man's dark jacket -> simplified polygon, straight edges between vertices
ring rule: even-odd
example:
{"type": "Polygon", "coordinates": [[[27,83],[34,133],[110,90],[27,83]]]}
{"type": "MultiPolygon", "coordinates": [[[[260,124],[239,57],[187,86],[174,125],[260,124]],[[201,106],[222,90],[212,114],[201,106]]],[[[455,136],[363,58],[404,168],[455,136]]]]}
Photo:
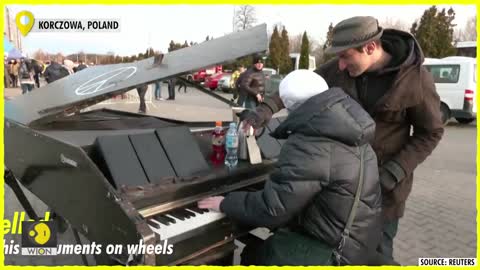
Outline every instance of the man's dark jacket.
{"type": "Polygon", "coordinates": [[[364,184],[350,235],[343,250],[344,264],[367,264],[368,254],[377,248],[381,235],[381,189],[378,179],[378,170],[376,157],[372,148],[367,142],[373,138],[375,129],[374,121],[360,105],[339,88],[334,88],[311,98],[290,114],[271,135],[277,138],[288,138],[282,148],[276,167],[262,190],[257,192],[235,192],[228,194],[219,207],[228,217],[246,224],[256,226],[277,227],[286,224],[297,227],[300,231],[325,243],[333,248],[337,246],[351,210],[359,180],[361,163],[360,148],[364,148],[364,184]]]}
{"type": "MultiPolygon", "coordinates": [[[[351,78],[346,70],[342,71],[338,70],[338,58],[333,59],[320,67],[316,72],[324,78],[330,87],[339,87],[360,103],[370,114],[376,122],[376,128],[375,137],[371,144],[377,156],[381,172],[386,171],[397,183],[393,190],[383,190],[383,208],[385,216],[389,221],[403,216],[406,200],[412,189],[413,175],[414,169],[429,156],[442,137],[444,130],[441,120],[440,107],[440,99],[436,91],[432,76],[422,65],[424,58],[422,51],[417,42],[411,34],[393,29],[386,29],[381,39],[383,48],[393,56],[389,65],[382,70],[372,73],[366,73],[356,78],[351,78]],[[409,132],[413,126],[413,135],[409,132]]],[[[264,119],[284,107],[280,99],[277,94],[267,98],[257,110],[264,114],[264,119]]]]}
{"type": "Polygon", "coordinates": [[[241,74],[238,80],[239,90],[239,98],[238,102],[241,106],[245,100],[248,99],[256,101],[257,100],[256,95],[259,94],[264,95],[265,91],[265,77],[262,71],[258,70],[254,67],[252,67],[247,70],[241,74]]]}
{"type": "Polygon", "coordinates": [[[76,71],[77,72],[87,68],[88,67],[84,64],[81,64],[77,66],[76,71]]]}
{"type": "Polygon", "coordinates": [[[61,65],[55,62],[51,62],[51,63],[46,69],[44,73],[44,76],[47,82],[47,83],[51,83],[57,80],[67,76],[69,75],[69,73],[67,69],[61,65]]]}

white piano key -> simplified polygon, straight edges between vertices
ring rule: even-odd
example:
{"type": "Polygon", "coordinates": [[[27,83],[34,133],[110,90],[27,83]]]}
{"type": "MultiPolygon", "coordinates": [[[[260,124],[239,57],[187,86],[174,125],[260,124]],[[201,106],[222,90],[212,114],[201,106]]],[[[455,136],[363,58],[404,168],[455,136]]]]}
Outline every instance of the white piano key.
{"type": "Polygon", "coordinates": [[[168,214],[165,215],[173,219],[177,222],[176,223],[167,225],[165,225],[153,219],[148,219],[160,225],[160,228],[158,229],[150,225],[149,225],[153,232],[160,235],[160,240],[168,239],[175,236],[183,234],[195,229],[209,224],[221,219],[225,217],[225,214],[211,210],[205,213],[201,214],[196,213],[186,208],[185,210],[196,214],[195,217],[186,218],[185,220],[181,220],[168,214]]]}

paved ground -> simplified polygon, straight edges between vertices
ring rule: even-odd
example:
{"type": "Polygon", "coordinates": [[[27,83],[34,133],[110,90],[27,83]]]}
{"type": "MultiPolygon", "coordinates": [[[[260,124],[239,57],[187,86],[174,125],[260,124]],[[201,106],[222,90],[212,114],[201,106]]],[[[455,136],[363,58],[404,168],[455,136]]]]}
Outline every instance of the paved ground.
{"type": "MultiPolygon", "coordinates": [[[[476,151],[476,124],[466,125],[460,125],[453,121],[447,126],[445,136],[435,151],[416,171],[414,184],[412,193],[407,203],[406,215],[401,220],[398,234],[395,240],[394,257],[403,265],[417,265],[419,257],[476,257],[476,207],[475,203],[476,187],[476,165],[475,161],[476,151]]],[[[149,114],[183,120],[223,120],[227,121],[231,119],[231,113],[227,106],[206,96],[205,94],[189,89],[188,94],[178,93],[175,101],[156,101],[149,104],[149,114]]],[[[65,257],[46,258],[11,256],[6,256],[5,264],[45,264],[50,265],[81,264],[81,258],[64,256],[65,257]]],[[[5,199],[5,218],[11,219],[14,211],[23,211],[9,188],[6,188],[5,199]]],[[[74,243],[71,230],[60,236],[60,243],[74,243]]],[[[113,105],[113,107],[134,112],[138,110],[137,103],[127,105],[113,105]]],[[[5,96],[13,97],[18,94],[20,90],[5,89],[5,96]]],[[[47,208],[36,198],[36,206],[42,214],[47,208]]],[[[12,235],[6,235],[7,242],[12,239],[12,235]]],[[[166,86],[163,90],[164,98],[166,93],[166,86]]]]}

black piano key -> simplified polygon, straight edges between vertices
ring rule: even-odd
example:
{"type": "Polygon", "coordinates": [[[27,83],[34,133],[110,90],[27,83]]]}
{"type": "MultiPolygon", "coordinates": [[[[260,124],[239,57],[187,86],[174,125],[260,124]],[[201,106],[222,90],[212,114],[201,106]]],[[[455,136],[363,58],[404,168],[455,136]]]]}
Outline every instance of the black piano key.
{"type": "Polygon", "coordinates": [[[198,215],[203,213],[202,209],[199,209],[196,203],[195,204],[187,205],[187,206],[183,208],[190,211],[187,211],[193,213],[194,215],[198,215]]]}
{"type": "Polygon", "coordinates": [[[173,219],[163,215],[159,215],[152,218],[159,222],[165,225],[167,225],[175,223],[176,221],[173,219]]]}
{"type": "Polygon", "coordinates": [[[185,215],[181,213],[178,210],[174,210],[174,211],[167,213],[167,214],[172,216],[183,221],[184,220],[186,219],[185,215]]]}
{"type": "Polygon", "coordinates": [[[186,218],[189,218],[197,216],[194,214],[196,213],[191,213],[193,212],[186,210],[188,209],[183,209],[181,210],[182,214],[184,214],[186,218]]]}
{"type": "Polygon", "coordinates": [[[147,224],[148,224],[153,227],[157,229],[160,229],[160,224],[157,223],[151,220],[147,220],[147,224]]]}
{"type": "Polygon", "coordinates": [[[208,212],[208,209],[201,209],[196,206],[191,206],[193,207],[188,207],[188,209],[194,211],[196,213],[202,214],[208,212]]]}

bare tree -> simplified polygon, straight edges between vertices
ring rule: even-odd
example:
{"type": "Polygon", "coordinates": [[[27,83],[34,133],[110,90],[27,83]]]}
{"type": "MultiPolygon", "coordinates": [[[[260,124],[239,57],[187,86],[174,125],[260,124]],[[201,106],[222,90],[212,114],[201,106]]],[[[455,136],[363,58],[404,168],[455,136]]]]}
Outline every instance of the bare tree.
{"type": "Polygon", "coordinates": [[[389,17],[386,18],[386,19],[380,22],[379,23],[382,28],[388,28],[400,30],[408,32],[410,30],[410,26],[405,22],[400,19],[398,19],[394,20],[393,18],[389,17]]]}
{"type": "Polygon", "coordinates": [[[249,5],[243,5],[238,7],[235,11],[234,19],[235,31],[241,31],[252,27],[257,20],[256,18],[256,14],[255,9],[253,6],[249,5]]]}
{"type": "Polygon", "coordinates": [[[33,54],[33,58],[40,61],[47,61],[48,59],[48,54],[46,53],[40,49],[36,50],[33,54]]]}
{"type": "Polygon", "coordinates": [[[281,33],[281,32],[284,28],[285,27],[283,23],[281,22],[276,22],[278,23],[273,23],[271,27],[271,29],[267,29],[267,33],[268,37],[272,37],[271,36],[273,33],[275,27],[277,27],[278,32],[281,33]]]}
{"type": "Polygon", "coordinates": [[[316,64],[318,65],[323,62],[324,51],[323,48],[323,42],[321,41],[316,40],[313,38],[311,38],[310,41],[310,45],[311,51],[310,49],[310,54],[315,57],[316,64]]]}
{"type": "Polygon", "coordinates": [[[474,16],[469,18],[464,28],[462,29],[456,29],[455,34],[455,41],[476,41],[477,37],[476,26],[476,16],[474,16]]]}
{"type": "Polygon", "coordinates": [[[300,53],[302,37],[302,34],[296,34],[298,35],[294,35],[290,36],[289,40],[290,48],[290,52],[293,53],[300,53]]]}
{"type": "MultiPolygon", "coordinates": [[[[291,53],[300,53],[303,34],[301,32],[300,34],[294,35],[289,38],[290,52],[291,53]]],[[[318,47],[319,42],[313,38],[309,38],[309,48],[311,48],[311,52],[316,49],[317,45],[318,47]]]]}
{"type": "Polygon", "coordinates": [[[65,57],[61,52],[57,52],[59,53],[55,54],[55,58],[53,58],[57,61],[55,62],[62,63],[64,62],[62,61],[66,58],[65,57]]]}

